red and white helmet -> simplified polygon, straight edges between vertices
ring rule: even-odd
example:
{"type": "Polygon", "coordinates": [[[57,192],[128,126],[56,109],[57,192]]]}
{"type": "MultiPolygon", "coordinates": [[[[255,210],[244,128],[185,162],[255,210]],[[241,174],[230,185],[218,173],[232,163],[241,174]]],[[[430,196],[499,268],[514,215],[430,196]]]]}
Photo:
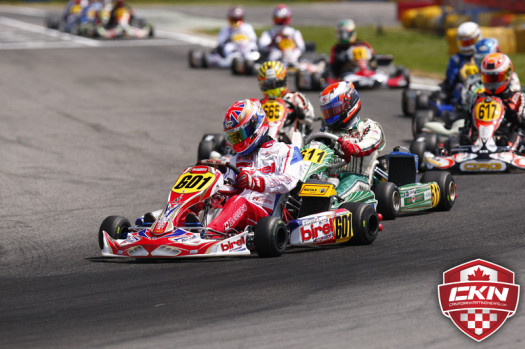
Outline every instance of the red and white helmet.
{"type": "Polygon", "coordinates": [[[264,138],[268,131],[268,120],[259,100],[251,98],[235,102],[230,106],[225,115],[223,123],[225,133],[228,142],[236,153],[243,155],[247,155],[254,151],[264,138]]]}
{"type": "Polygon", "coordinates": [[[475,46],[478,41],[481,37],[481,30],[478,24],[474,22],[469,21],[461,24],[457,30],[457,42],[460,53],[467,55],[472,55],[476,52],[475,46]]]}
{"type": "Polygon", "coordinates": [[[283,4],[279,4],[274,8],[273,15],[273,20],[275,25],[286,25],[290,24],[292,15],[291,11],[289,7],[283,4]]]}
{"type": "Polygon", "coordinates": [[[334,130],[345,129],[351,127],[361,107],[361,104],[359,96],[352,82],[341,81],[330,85],[323,90],[320,95],[320,107],[324,122],[327,127],[334,130]]]}
{"type": "Polygon", "coordinates": [[[490,94],[499,94],[506,91],[509,87],[513,72],[513,65],[510,59],[506,54],[500,53],[493,53],[486,56],[481,63],[481,78],[486,91],[490,94]]]}

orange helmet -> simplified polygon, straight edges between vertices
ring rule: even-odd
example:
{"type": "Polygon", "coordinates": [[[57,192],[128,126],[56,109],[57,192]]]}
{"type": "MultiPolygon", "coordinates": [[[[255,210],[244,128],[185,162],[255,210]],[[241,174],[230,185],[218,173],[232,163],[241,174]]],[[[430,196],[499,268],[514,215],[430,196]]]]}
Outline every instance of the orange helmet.
{"type": "Polygon", "coordinates": [[[499,94],[506,91],[509,88],[511,79],[513,72],[513,66],[511,60],[506,54],[500,53],[493,53],[486,56],[481,63],[481,78],[486,91],[490,94],[499,94]]]}

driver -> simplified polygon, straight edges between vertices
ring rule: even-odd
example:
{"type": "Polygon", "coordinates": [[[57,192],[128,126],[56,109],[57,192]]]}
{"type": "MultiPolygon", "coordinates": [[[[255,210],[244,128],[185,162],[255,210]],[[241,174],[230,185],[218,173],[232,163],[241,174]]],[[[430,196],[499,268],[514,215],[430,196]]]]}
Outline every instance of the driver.
{"type": "Polygon", "coordinates": [[[500,53],[493,53],[486,56],[481,63],[481,78],[485,91],[477,95],[474,99],[475,102],[488,96],[495,96],[501,99],[505,108],[505,118],[511,125],[512,134],[509,134],[509,146],[516,146],[520,139],[517,132],[515,132],[517,128],[525,129],[525,93],[520,90],[515,90],[513,75],[513,65],[511,60],[506,54],[500,53]]]}
{"type": "Polygon", "coordinates": [[[294,92],[288,89],[287,78],[287,70],[284,64],[279,61],[268,61],[263,63],[258,72],[258,76],[259,86],[265,98],[272,99],[282,98],[292,106],[292,112],[288,114],[287,118],[294,120],[298,118],[300,123],[305,124],[305,135],[310,134],[313,128],[313,122],[315,117],[314,112],[314,107],[304,94],[299,92],[294,92]]]}
{"type": "Polygon", "coordinates": [[[320,93],[320,106],[324,121],[323,131],[328,131],[340,137],[338,142],[344,154],[344,159],[348,164],[332,173],[337,176],[336,188],[338,195],[345,199],[351,192],[371,189],[374,164],[378,157],[378,152],[384,148],[385,144],[384,134],[380,124],[370,119],[361,119],[358,115],[361,108],[361,102],[357,91],[352,83],[344,81],[331,84],[320,93]]]}
{"type": "Polygon", "coordinates": [[[272,213],[280,195],[290,192],[297,184],[303,171],[303,162],[301,154],[298,148],[275,140],[268,136],[268,121],[260,103],[257,99],[245,99],[234,103],[227,111],[223,122],[227,140],[236,154],[230,159],[230,163],[240,169],[241,173],[237,176],[229,168],[225,175],[225,181],[234,181],[241,192],[228,199],[221,212],[207,227],[227,234],[240,232],[249,225],[254,225],[263,217],[272,213]]]}
{"type": "Polygon", "coordinates": [[[353,70],[355,64],[354,59],[351,55],[352,53],[350,49],[353,47],[360,46],[364,47],[368,52],[370,56],[370,63],[371,68],[375,68],[376,64],[375,57],[375,52],[371,45],[364,41],[357,40],[356,26],[354,21],[351,19],[346,19],[339,22],[336,27],[336,34],[338,42],[332,47],[329,68],[330,68],[330,72],[335,79],[342,79],[342,74],[346,71],[353,70]]]}
{"type": "Polygon", "coordinates": [[[249,50],[257,51],[257,37],[252,25],[244,22],[245,13],[243,8],[239,6],[233,6],[228,11],[227,15],[229,24],[220,30],[218,36],[218,46],[216,49],[219,54],[224,57],[227,57],[237,50],[237,45],[234,41],[236,36],[246,38],[249,42],[249,50]]]}
{"type": "Polygon", "coordinates": [[[119,25],[119,23],[125,14],[129,14],[129,18],[128,23],[132,23],[134,16],[134,12],[132,8],[127,4],[125,0],[116,0],[111,11],[109,20],[106,25],[107,29],[113,28],[119,25]]]}
{"type": "Polygon", "coordinates": [[[283,54],[282,49],[287,48],[291,49],[290,57],[288,57],[288,63],[292,63],[297,62],[298,58],[305,52],[306,46],[302,35],[300,31],[289,26],[292,15],[290,8],[283,4],[278,4],[273,11],[273,18],[274,26],[273,28],[262,33],[258,43],[260,52],[268,55],[268,60],[283,60],[283,54]]]}

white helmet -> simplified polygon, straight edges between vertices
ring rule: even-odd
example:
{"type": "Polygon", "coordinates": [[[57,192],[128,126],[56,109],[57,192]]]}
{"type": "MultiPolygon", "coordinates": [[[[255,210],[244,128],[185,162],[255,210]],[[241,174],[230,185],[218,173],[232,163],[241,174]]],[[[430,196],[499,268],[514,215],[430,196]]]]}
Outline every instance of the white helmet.
{"type": "Polygon", "coordinates": [[[460,53],[467,55],[473,55],[475,52],[475,46],[477,42],[481,37],[481,30],[478,24],[474,22],[469,21],[461,24],[457,30],[457,42],[460,53]]]}

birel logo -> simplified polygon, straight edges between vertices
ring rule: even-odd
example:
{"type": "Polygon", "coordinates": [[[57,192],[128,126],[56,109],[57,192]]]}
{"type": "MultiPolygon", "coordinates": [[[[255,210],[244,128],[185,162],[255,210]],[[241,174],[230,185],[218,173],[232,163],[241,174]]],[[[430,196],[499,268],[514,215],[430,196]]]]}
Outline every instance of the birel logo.
{"type": "Polygon", "coordinates": [[[303,242],[305,242],[313,239],[314,240],[318,238],[319,236],[318,232],[322,232],[324,236],[325,235],[326,235],[333,232],[333,218],[330,218],[328,222],[324,224],[315,224],[317,225],[311,224],[308,230],[304,227],[301,227],[300,232],[301,230],[301,237],[303,242]]]}
{"type": "Polygon", "coordinates": [[[242,247],[245,243],[245,241],[244,236],[240,237],[240,238],[221,243],[221,248],[223,252],[229,251],[242,247]]]}
{"type": "Polygon", "coordinates": [[[443,284],[438,286],[438,297],[443,314],[451,319],[456,326],[464,333],[478,342],[488,337],[501,327],[508,317],[513,316],[517,308],[519,293],[519,285],[514,283],[514,272],[492,263],[479,259],[458,266],[443,273],[443,284]]]}
{"type": "Polygon", "coordinates": [[[196,166],[191,169],[191,173],[198,174],[207,173],[208,171],[208,167],[202,166],[196,166]]]}

